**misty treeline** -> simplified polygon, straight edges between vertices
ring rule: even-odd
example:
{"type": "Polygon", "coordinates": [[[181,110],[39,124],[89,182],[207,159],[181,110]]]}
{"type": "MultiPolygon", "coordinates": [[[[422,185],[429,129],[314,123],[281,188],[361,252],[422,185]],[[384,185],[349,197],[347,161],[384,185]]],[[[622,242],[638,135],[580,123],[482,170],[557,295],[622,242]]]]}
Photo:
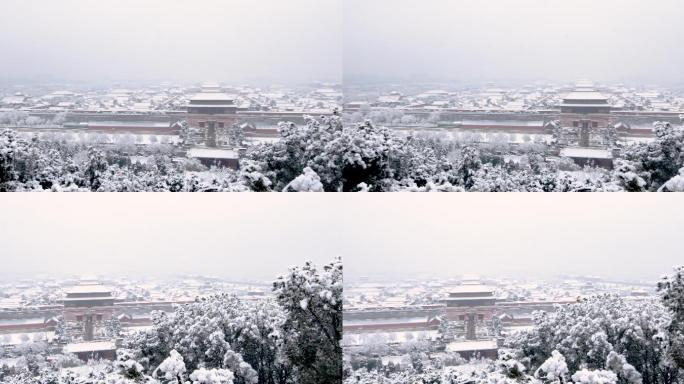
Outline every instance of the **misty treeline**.
{"type": "Polygon", "coordinates": [[[342,336],[342,262],[339,258],[320,268],[308,262],[302,266],[292,268],[273,283],[273,297],[250,301],[242,300],[233,294],[220,294],[198,299],[193,303],[180,305],[172,313],[154,312],[152,328],[126,335],[114,361],[91,361],[85,366],[73,355],[49,354],[44,346],[34,343],[21,352],[14,366],[0,366],[0,382],[11,384],[130,384],[137,383],[160,384],[181,383],[204,384],[298,384],[337,383],[342,381],[342,351],[340,343],[342,336]]]}
{"type": "Polygon", "coordinates": [[[575,303],[558,306],[554,312],[535,312],[533,328],[507,336],[496,360],[476,359],[466,361],[455,354],[430,355],[429,345],[413,344],[408,366],[398,368],[391,364],[382,366],[371,354],[366,356],[363,367],[353,367],[350,361],[345,362],[345,384],[453,384],[457,383],[518,384],[562,384],[566,383],[597,384],[675,384],[684,381],[684,267],[677,267],[671,275],[662,278],[657,285],[659,297],[636,302],[611,294],[598,295],[579,300],[575,303]]]}
{"type": "Polygon", "coordinates": [[[0,126],[22,126],[35,127],[44,126],[51,127],[60,126],[66,121],[67,113],[65,112],[61,112],[54,115],[54,117],[49,119],[36,116],[32,116],[27,112],[23,111],[12,110],[0,112],[0,126]]]}
{"type": "Polygon", "coordinates": [[[62,139],[27,138],[10,129],[0,131],[0,191],[52,190],[56,191],[564,191],[684,191],[684,134],[681,128],[659,122],[654,124],[655,139],[651,142],[630,144],[622,148],[620,158],[615,159],[613,170],[587,166],[580,168],[569,159],[553,160],[554,144],[530,143],[515,146],[505,143],[464,143],[432,135],[402,134],[369,121],[345,124],[340,115],[316,118],[308,117],[305,124],[280,123],[278,141],[250,146],[242,159],[238,170],[205,168],[195,160],[174,158],[170,146],[157,145],[142,149],[70,143],[62,139]],[[145,161],[133,160],[142,157],[145,161]]]}

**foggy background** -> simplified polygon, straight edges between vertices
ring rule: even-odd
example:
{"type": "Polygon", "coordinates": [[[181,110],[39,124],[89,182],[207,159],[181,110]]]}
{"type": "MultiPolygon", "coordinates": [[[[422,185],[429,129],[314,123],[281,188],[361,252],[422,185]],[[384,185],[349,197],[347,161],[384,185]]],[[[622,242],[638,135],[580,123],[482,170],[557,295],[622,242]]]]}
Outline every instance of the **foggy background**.
{"type": "Polygon", "coordinates": [[[549,194],[523,193],[495,194],[482,193],[478,194],[440,194],[427,197],[391,194],[375,195],[370,198],[345,199],[344,207],[351,219],[344,236],[347,241],[344,248],[345,282],[364,276],[383,279],[426,277],[459,277],[464,274],[487,276],[554,277],[561,274],[595,275],[611,279],[643,279],[653,282],[662,275],[671,272],[674,265],[682,264],[681,219],[684,209],[680,197],[622,194],[549,194]]]}
{"type": "Polygon", "coordinates": [[[263,195],[208,195],[196,198],[186,194],[104,194],[100,196],[82,194],[41,196],[26,194],[6,194],[0,201],[0,278],[13,279],[44,274],[51,276],[85,275],[150,277],[169,277],[183,273],[222,277],[239,280],[262,279],[269,281],[286,272],[290,266],[303,265],[308,259],[321,266],[342,255],[341,238],[342,224],[337,216],[331,215],[330,201],[301,198],[273,198],[263,195]]]}
{"type": "Polygon", "coordinates": [[[681,44],[684,33],[684,8],[678,0],[645,1],[641,0],[514,0],[422,0],[344,0],[344,64],[345,82],[400,81],[459,81],[472,83],[499,82],[519,82],[539,80],[570,81],[581,79],[638,83],[681,84],[684,79],[682,68],[684,60],[681,44]]]}
{"type": "Polygon", "coordinates": [[[295,83],[317,80],[336,81],[363,82],[379,80],[437,80],[475,83],[542,80],[569,81],[585,78],[597,81],[616,81],[670,85],[684,83],[681,37],[684,33],[684,7],[676,0],[606,0],[602,1],[524,0],[425,0],[420,2],[409,0],[205,0],[197,2],[148,0],[91,1],[87,0],[4,0],[0,20],[0,49],[4,54],[0,66],[0,81],[151,82],[167,80],[190,82],[213,80],[230,82],[295,83]]]}
{"type": "Polygon", "coordinates": [[[343,256],[346,280],[364,276],[387,279],[422,276],[455,277],[471,273],[487,276],[551,277],[560,274],[597,275],[606,278],[655,280],[681,262],[681,219],[684,208],[678,195],[586,194],[442,194],[438,195],[384,194],[337,195],[309,194],[258,195],[254,194],[208,195],[129,194],[73,195],[9,194],[0,199],[0,278],[46,274],[160,275],[179,273],[197,273],[235,278],[270,279],[307,260],[323,265],[337,256],[343,256]]]}
{"type": "Polygon", "coordinates": [[[83,0],[3,0],[0,15],[0,80],[35,82],[57,81],[92,82],[141,81],[150,82],[163,80],[197,82],[211,80],[231,82],[253,81],[267,83],[288,84],[315,80],[340,82],[342,71],[341,40],[342,0],[208,0],[196,1],[138,0],[97,1],[83,0]]]}

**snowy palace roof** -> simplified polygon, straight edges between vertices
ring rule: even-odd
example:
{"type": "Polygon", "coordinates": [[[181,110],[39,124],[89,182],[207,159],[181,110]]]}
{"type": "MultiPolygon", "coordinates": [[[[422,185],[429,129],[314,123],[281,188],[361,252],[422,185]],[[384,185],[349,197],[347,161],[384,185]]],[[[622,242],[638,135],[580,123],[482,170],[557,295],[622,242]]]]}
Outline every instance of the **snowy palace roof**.
{"type": "Polygon", "coordinates": [[[110,289],[102,285],[96,284],[90,284],[86,285],[77,285],[70,288],[66,290],[66,294],[79,294],[90,293],[107,294],[112,293],[110,289]]]}
{"type": "Polygon", "coordinates": [[[563,99],[568,101],[587,100],[600,101],[604,101],[608,99],[602,94],[596,91],[592,90],[581,90],[583,91],[576,90],[566,95],[563,99]]]}
{"type": "Polygon", "coordinates": [[[607,97],[594,89],[586,87],[578,87],[573,91],[564,96],[561,105],[565,107],[604,107],[609,106],[607,97]]]}
{"type": "Polygon", "coordinates": [[[343,320],[344,326],[373,325],[378,325],[401,324],[425,324],[429,322],[429,316],[422,316],[420,317],[408,317],[386,318],[359,319],[343,320]]]}
{"type": "Polygon", "coordinates": [[[482,340],[478,341],[457,341],[449,343],[446,347],[446,351],[451,352],[480,351],[485,350],[494,350],[498,349],[498,346],[496,340],[482,340]]]}
{"type": "Polygon", "coordinates": [[[96,301],[100,302],[104,300],[110,300],[110,301],[114,299],[114,297],[108,294],[103,294],[95,296],[79,297],[67,297],[60,300],[65,303],[69,302],[73,303],[84,302],[89,302],[96,301]]]}
{"type": "Polygon", "coordinates": [[[613,159],[612,153],[610,150],[599,148],[575,147],[567,147],[561,149],[560,154],[561,157],[579,158],[607,159],[613,159]]]}
{"type": "Polygon", "coordinates": [[[489,293],[491,294],[493,290],[488,286],[483,285],[478,283],[473,284],[471,283],[466,283],[457,286],[451,289],[450,288],[450,293],[489,293]]]}
{"type": "Polygon", "coordinates": [[[194,95],[190,100],[191,103],[198,102],[212,101],[214,102],[219,101],[223,101],[232,103],[235,99],[235,95],[231,95],[221,92],[201,92],[194,95]]]}
{"type": "Polygon", "coordinates": [[[92,342],[84,342],[67,344],[63,350],[66,354],[67,353],[92,352],[114,350],[116,350],[116,344],[112,341],[96,341],[92,342]]]}
{"type": "Polygon", "coordinates": [[[229,149],[220,149],[198,148],[192,148],[187,151],[187,156],[191,158],[201,158],[224,159],[236,159],[240,157],[237,151],[229,149]]]}

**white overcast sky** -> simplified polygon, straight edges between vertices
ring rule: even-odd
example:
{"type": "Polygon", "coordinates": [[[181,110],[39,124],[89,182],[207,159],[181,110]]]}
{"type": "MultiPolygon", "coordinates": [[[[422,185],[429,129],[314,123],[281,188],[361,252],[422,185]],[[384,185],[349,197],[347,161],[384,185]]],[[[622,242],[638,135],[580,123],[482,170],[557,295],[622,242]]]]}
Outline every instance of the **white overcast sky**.
{"type": "Polygon", "coordinates": [[[681,219],[684,215],[684,206],[679,195],[629,194],[287,194],[59,194],[11,194],[0,199],[0,236],[1,278],[39,274],[108,274],[155,275],[182,272],[200,273],[230,277],[268,279],[308,260],[323,264],[338,256],[343,256],[346,277],[354,279],[360,276],[393,277],[426,276],[457,277],[463,274],[495,275],[552,276],[565,273],[654,280],[682,263],[681,219]]]}
{"type": "Polygon", "coordinates": [[[681,38],[684,34],[684,8],[679,0],[484,0],[204,0],[196,1],[166,0],[3,0],[0,12],[0,80],[69,80],[85,82],[164,80],[291,83],[314,80],[333,81],[389,77],[463,81],[514,80],[519,81],[545,79],[568,81],[584,78],[600,81],[655,82],[667,85],[684,81],[681,38]]]}
{"type": "Polygon", "coordinates": [[[330,210],[325,200],[309,200],[303,195],[300,199],[263,195],[235,195],[145,194],[88,194],[32,196],[28,194],[12,194],[0,198],[0,254],[2,258],[0,276],[8,277],[40,274],[135,275],[166,275],[185,272],[245,279],[269,279],[286,272],[289,266],[300,265],[309,259],[320,265],[330,262],[343,251],[338,242],[342,221],[328,214],[330,210]]]}
{"type": "Polygon", "coordinates": [[[609,278],[657,279],[663,274],[671,272],[673,266],[683,264],[681,232],[681,218],[684,214],[684,207],[679,196],[664,196],[649,194],[545,194],[525,193],[493,194],[481,193],[421,196],[385,195],[370,199],[361,199],[352,207],[345,207],[356,215],[345,238],[354,243],[355,251],[345,248],[345,276],[351,278],[362,276],[388,277],[427,276],[456,277],[465,274],[545,277],[561,274],[597,275],[609,278]]]}
{"type": "Polygon", "coordinates": [[[341,53],[341,0],[204,0],[192,1],[170,0],[2,0],[0,12],[0,79],[47,79],[85,81],[129,81],[165,79],[187,81],[213,80],[230,82],[261,80],[279,83],[289,83],[315,80],[340,81],[342,60],[341,53]]]}
{"type": "Polygon", "coordinates": [[[469,81],[508,80],[518,81],[544,79],[567,81],[586,78],[596,81],[606,81],[680,83],[684,80],[682,41],[684,34],[684,7],[679,0],[572,0],[345,0],[344,47],[345,79],[384,77],[469,81]]]}

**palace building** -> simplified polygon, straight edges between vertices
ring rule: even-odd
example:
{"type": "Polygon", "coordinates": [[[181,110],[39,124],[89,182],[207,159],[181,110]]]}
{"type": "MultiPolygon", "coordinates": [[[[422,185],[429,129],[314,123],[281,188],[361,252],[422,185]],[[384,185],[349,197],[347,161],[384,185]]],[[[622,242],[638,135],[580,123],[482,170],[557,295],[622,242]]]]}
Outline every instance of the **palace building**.
{"type": "Polygon", "coordinates": [[[86,362],[90,360],[106,359],[107,360],[115,360],[117,348],[115,341],[95,341],[93,342],[81,342],[68,344],[63,348],[63,352],[76,355],[81,360],[86,362]]]}
{"type": "Polygon", "coordinates": [[[191,130],[197,133],[194,137],[198,144],[202,144],[208,147],[216,147],[226,143],[227,129],[237,122],[235,96],[226,93],[216,84],[204,84],[201,91],[192,97],[187,105],[187,122],[191,130]]]}
{"type": "Polygon", "coordinates": [[[614,155],[613,151],[617,134],[617,130],[611,114],[612,107],[607,97],[595,89],[591,83],[584,82],[578,84],[573,91],[564,96],[559,106],[560,112],[558,143],[561,147],[559,151],[560,156],[570,158],[580,166],[589,165],[596,165],[611,169],[614,155]]]}
{"type": "Polygon", "coordinates": [[[565,128],[570,128],[577,133],[578,146],[586,147],[597,144],[597,140],[594,136],[602,130],[608,129],[611,123],[610,111],[611,107],[606,96],[598,92],[589,84],[578,84],[577,88],[565,96],[560,106],[560,118],[561,126],[565,128]]]}
{"type": "Polygon", "coordinates": [[[112,295],[111,290],[99,284],[91,283],[77,285],[66,291],[66,296],[63,300],[64,307],[63,312],[64,319],[68,326],[75,331],[73,336],[80,338],[85,341],[95,340],[97,329],[104,327],[106,323],[112,319],[114,315],[114,298],[112,295]]]}
{"type": "Polygon", "coordinates": [[[490,287],[483,285],[478,280],[465,280],[461,284],[450,291],[449,296],[445,299],[446,309],[446,313],[449,320],[463,322],[466,330],[466,339],[471,340],[477,339],[476,332],[476,328],[492,318],[496,310],[495,306],[496,300],[493,291],[490,287]]]}
{"type": "Polygon", "coordinates": [[[495,305],[495,299],[492,289],[477,282],[472,282],[468,281],[463,283],[450,291],[446,303],[446,307],[466,307],[489,306],[495,305]]]}

